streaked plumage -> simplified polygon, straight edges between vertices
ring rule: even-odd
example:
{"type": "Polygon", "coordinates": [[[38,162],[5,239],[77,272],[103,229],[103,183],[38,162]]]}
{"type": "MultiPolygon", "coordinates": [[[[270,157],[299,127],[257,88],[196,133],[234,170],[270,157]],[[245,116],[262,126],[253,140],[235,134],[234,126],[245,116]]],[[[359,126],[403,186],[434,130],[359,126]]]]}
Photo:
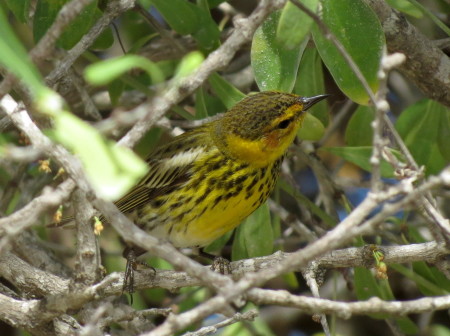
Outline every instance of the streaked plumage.
{"type": "Polygon", "coordinates": [[[147,161],[149,165],[149,172],[136,187],[116,203],[120,210],[128,215],[139,226],[154,236],[170,240],[176,247],[204,246],[236,226],[262,204],[269,196],[275,185],[286,149],[292,143],[303,120],[305,110],[326,97],[326,95],[309,98],[302,98],[296,95],[270,91],[248,96],[220,118],[181,135],[175,138],[152,153],[147,161]]]}

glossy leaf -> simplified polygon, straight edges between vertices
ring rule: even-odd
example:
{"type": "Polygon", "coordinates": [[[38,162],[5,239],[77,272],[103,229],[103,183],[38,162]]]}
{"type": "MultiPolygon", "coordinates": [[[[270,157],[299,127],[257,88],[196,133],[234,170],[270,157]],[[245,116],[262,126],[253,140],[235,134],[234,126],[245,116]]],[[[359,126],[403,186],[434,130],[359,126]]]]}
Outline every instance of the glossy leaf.
{"type": "Polygon", "coordinates": [[[251,50],[251,62],[254,72],[256,82],[261,91],[272,90],[277,90],[285,92],[291,92],[294,86],[300,60],[308,40],[307,37],[294,46],[290,45],[290,48],[283,47],[276,39],[276,31],[280,16],[280,12],[275,12],[268,17],[255,33],[253,38],[251,50]]]}
{"type": "MultiPolygon", "coordinates": [[[[321,149],[330,152],[338,156],[351,163],[352,163],[369,172],[371,172],[372,168],[370,164],[370,158],[372,154],[372,147],[368,146],[361,147],[325,147],[321,149]]],[[[382,177],[389,178],[394,177],[393,170],[392,166],[382,159],[380,167],[382,177]]],[[[400,161],[401,155],[397,150],[390,149],[391,153],[393,153],[400,161]]]]}
{"type": "Polygon", "coordinates": [[[427,174],[435,174],[441,171],[450,160],[450,155],[448,147],[449,140],[450,126],[449,109],[432,100],[422,100],[403,111],[396,123],[396,128],[419,165],[425,165],[427,174]]]}
{"type": "Polygon", "coordinates": [[[373,139],[373,129],[371,124],[374,119],[375,115],[373,107],[359,106],[353,114],[350,119],[347,126],[345,134],[345,141],[348,146],[371,146],[373,139]]]}
{"type": "Polygon", "coordinates": [[[236,230],[232,248],[232,260],[238,260],[268,255],[273,252],[273,233],[270,216],[270,212],[267,203],[261,206],[242,223],[236,230]]]}
{"type": "MultiPolygon", "coordinates": [[[[322,66],[322,62],[316,48],[306,48],[300,63],[299,69],[294,89],[294,93],[307,97],[325,93],[325,89],[322,66]]],[[[327,101],[324,100],[314,105],[310,112],[315,117],[319,119],[323,125],[327,126],[329,122],[329,109],[327,105],[327,101]]]]}
{"type": "MultiPolygon", "coordinates": [[[[283,9],[282,9],[276,32],[276,39],[281,46],[288,49],[297,47],[306,37],[309,34],[313,21],[309,16],[298,8],[291,2],[287,2],[283,9]]],[[[313,12],[317,12],[318,0],[300,0],[303,4],[313,12]]]]}
{"type": "Polygon", "coordinates": [[[247,96],[222,77],[216,73],[213,73],[209,78],[209,83],[216,94],[226,107],[228,110],[235,105],[241,100],[247,96]]]}
{"type": "MultiPolygon", "coordinates": [[[[322,20],[342,44],[359,68],[374,92],[378,90],[378,84],[377,73],[385,42],[383,30],[376,15],[364,1],[344,0],[337,1],[322,1],[322,20]]],[[[317,25],[313,25],[312,31],[314,40],[318,50],[325,64],[329,70],[339,88],[351,99],[360,104],[366,105],[369,101],[368,95],[360,82],[344,59],[333,44],[322,35],[317,25]]]]}

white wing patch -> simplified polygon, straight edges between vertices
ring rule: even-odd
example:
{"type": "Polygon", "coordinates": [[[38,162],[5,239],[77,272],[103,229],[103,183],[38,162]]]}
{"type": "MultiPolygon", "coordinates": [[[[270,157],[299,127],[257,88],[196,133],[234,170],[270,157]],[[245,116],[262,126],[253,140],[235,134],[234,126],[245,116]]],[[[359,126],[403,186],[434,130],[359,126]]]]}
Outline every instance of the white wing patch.
{"type": "Polygon", "coordinates": [[[168,169],[187,165],[196,160],[198,156],[204,152],[204,149],[200,147],[196,147],[198,148],[191,148],[190,150],[181,152],[170,158],[163,161],[162,164],[164,168],[168,169]]]}
{"type": "Polygon", "coordinates": [[[197,147],[189,150],[181,152],[169,158],[163,159],[158,161],[150,162],[150,171],[148,175],[143,182],[148,188],[159,188],[167,185],[171,183],[176,177],[180,176],[180,171],[183,171],[185,169],[201,155],[205,150],[201,147],[197,147]]]}

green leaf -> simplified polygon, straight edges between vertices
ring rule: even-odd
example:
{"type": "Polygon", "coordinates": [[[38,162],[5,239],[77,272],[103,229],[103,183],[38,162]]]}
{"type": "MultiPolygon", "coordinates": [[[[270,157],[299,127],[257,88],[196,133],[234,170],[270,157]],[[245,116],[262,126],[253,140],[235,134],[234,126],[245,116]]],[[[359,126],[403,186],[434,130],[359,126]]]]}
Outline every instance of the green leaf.
{"type": "Polygon", "coordinates": [[[34,95],[38,95],[47,90],[43,83],[41,75],[29,59],[26,50],[14,33],[1,7],[0,8],[0,65],[6,68],[13,73],[29,87],[34,95]]]}
{"type": "Polygon", "coordinates": [[[208,79],[209,83],[216,94],[226,107],[228,110],[235,105],[244,98],[247,96],[236,88],[222,77],[216,73],[214,73],[208,79]]]}
{"type": "Polygon", "coordinates": [[[30,5],[30,0],[5,0],[6,4],[11,11],[18,20],[23,23],[27,23],[26,22],[28,18],[28,14],[30,5]]]}
{"type": "MultiPolygon", "coordinates": [[[[97,9],[97,0],[95,0],[83,8],[82,12],[78,15],[76,19],[72,21],[58,40],[58,45],[67,50],[72,48],[92,26],[95,13],[97,9]]],[[[38,0],[34,17],[33,28],[34,39],[36,43],[39,41],[53,23],[59,11],[69,0],[38,0]]]]}
{"type": "Polygon", "coordinates": [[[437,136],[437,143],[440,153],[446,162],[449,163],[450,161],[450,148],[449,144],[450,134],[450,110],[442,105],[438,104],[436,110],[438,110],[441,117],[441,120],[439,124],[439,128],[437,136]]]}
{"type": "Polygon", "coordinates": [[[117,106],[120,98],[123,92],[125,85],[124,81],[120,80],[121,79],[116,79],[111,82],[108,86],[108,92],[113,106],[117,106]]]}
{"type": "Polygon", "coordinates": [[[232,260],[237,260],[251,258],[268,255],[273,252],[273,233],[270,216],[270,212],[267,203],[261,206],[242,223],[236,230],[235,237],[232,248],[232,260]]]}
{"type": "Polygon", "coordinates": [[[414,17],[417,18],[421,18],[424,16],[423,15],[420,9],[419,9],[407,0],[386,0],[387,3],[392,7],[404,13],[414,17]]]}
{"type": "MultiPolygon", "coordinates": [[[[382,291],[380,287],[375,278],[370,270],[362,267],[354,267],[354,280],[355,292],[358,300],[367,300],[372,297],[376,297],[383,298],[382,291]]],[[[388,314],[371,314],[370,316],[374,318],[381,319],[388,317],[388,314]]]]}
{"type": "MultiPolygon", "coordinates": [[[[378,84],[377,74],[383,49],[385,44],[384,34],[380,22],[369,6],[364,1],[344,0],[337,1],[322,1],[322,20],[341,43],[357,65],[366,79],[369,85],[375,93],[378,89],[378,84]]],[[[344,59],[333,44],[322,35],[317,25],[313,25],[312,31],[314,40],[322,59],[329,70],[339,88],[351,99],[356,102],[363,105],[367,105],[369,101],[369,97],[362,85],[344,59]]]]}
{"type": "Polygon", "coordinates": [[[308,39],[306,38],[294,46],[290,45],[289,49],[280,45],[277,41],[276,36],[276,31],[280,16],[280,11],[271,14],[257,30],[254,35],[251,50],[251,62],[254,72],[256,82],[261,91],[270,90],[277,90],[285,92],[291,92],[294,86],[300,60],[307,43],[308,39]]]}
{"type": "MultiPolygon", "coordinates": [[[[359,147],[324,147],[320,149],[325,150],[330,152],[342,158],[347,161],[352,163],[369,172],[371,172],[372,168],[370,164],[370,158],[372,154],[372,147],[368,146],[363,146],[359,147]]],[[[380,167],[382,177],[389,178],[393,178],[394,174],[392,166],[382,159],[380,167]]],[[[399,152],[393,149],[390,149],[391,153],[395,155],[399,161],[402,157],[399,152]]]]}
{"type": "Polygon", "coordinates": [[[190,34],[194,33],[200,29],[200,23],[198,13],[199,8],[193,4],[187,1],[183,0],[173,0],[169,1],[165,0],[151,0],[152,3],[161,14],[170,26],[177,32],[183,35],[190,34]]]}
{"type": "MultiPolygon", "coordinates": [[[[378,297],[381,299],[386,301],[395,300],[395,298],[390,287],[388,279],[379,279],[377,280],[370,270],[362,267],[355,267],[354,272],[354,278],[355,292],[358,300],[367,300],[373,297],[378,297]]],[[[369,316],[378,319],[386,319],[388,318],[394,320],[402,332],[408,335],[416,335],[418,332],[418,328],[414,322],[407,317],[393,317],[387,314],[370,314],[369,316]]],[[[359,237],[357,244],[359,246],[364,246],[364,241],[359,237]]]]}
{"type": "Polygon", "coordinates": [[[441,21],[431,10],[424,6],[416,0],[409,0],[409,2],[415,6],[418,9],[426,16],[448,36],[450,36],[450,29],[445,22],[441,21]]]}
{"type": "Polygon", "coordinates": [[[105,85],[117,78],[118,78],[128,71],[134,68],[139,68],[145,70],[155,84],[164,80],[164,75],[157,65],[146,58],[135,55],[125,55],[117,58],[110,59],[90,65],[85,70],[85,77],[87,81],[94,85],[105,85]]]}
{"type": "MultiPolygon", "coordinates": [[[[390,264],[390,268],[415,282],[421,292],[431,295],[445,295],[449,293],[445,289],[435,284],[435,280],[431,274],[430,276],[431,270],[423,267],[420,263],[413,265],[413,269],[400,264],[390,264]]],[[[448,286],[448,280],[447,283],[448,286]]]]}
{"type": "Polygon", "coordinates": [[[150,153],[156,148],[158,143],[160,140],[161,136],[163,133],[162,129],[157,127],[153,127],[146,133],[136,145],[134,148],[134,150],[139,156],[144,158],[149,156],[150,153]]]}
{"type": "MultiPolygon", "coordinates": [[[[108,48],[111,47],[114,42],[114,39],[111,27],[107,27],[97,38],[92,44],[90,48],[90,49],[97,50],[103,50],[108,48]]],[[[92,22],[95,22],[100,19],[103,14],[103,13],[100,9],[96,8],[95,7],[94,16],[92,22]]]]}
{"type": "Polygon", "coordinates": [[[297,134],[300,139],[304,140],[313,141],[317,141],[321,139],[324,133],[325,129],[321,121],[312,114],[311,113],[307,113],[304,120],[302,125],[297,134]]]}
{"type": "MultiPolygon", "coordinates": [[[[325,93],[325,89],[322,66],[322,62],[316,48],[306,48],[300,63],[299,69],[294,89],[294,93],[306,97],[314,96],[320,94],[325,93]]],[[[314,105],[314,106],[309,113],[310,113],[320,120],[323,125],[327,126],[329,122],[329,111],[326,100],[324,100],[314,105]]]]}
{"type": "Polygon", "coordinates": [[[203,0],[200,0],[201,7],[197,7],[198,11],[197,15],[200,21],[199,29],[192,35],[198,42],[201,47],[208,50],[216,49],[220,44],[220,31],[217,25],[212,18],[207,1],[203,0]]]}
{"type": "Polygon", "coordinates": [[[359,106],[353,114],[348,123],[345,134],[345,141],[348,146],[371,146],[373,139],[373,129],[371,124],[375,116],[375,112],[373,108],[364,106],[359,106]]]}
{"type": "Polygon", "coordinates": [[[60,111],[60,113],[55,114],[53,119],[55,127],[52,133],[54,139],[69,148],[79,157],[82,162],[89,180],[100,197],[110,200],[116,200],[126,193],[148,170],[146,163],[130,150],[126,148],[117,146],[114,142],[103,138],[98,131],[84,121],[65,111],[60,111]]]}
{"type": "Polygon", "coordinates": [[[307,207],[310,212],[314,215],[318,217],[327,227],[332,228],[337,225],[336,219],[331,216],[326,212],[318,206],[307,197],[301,193],[300,193],[298,189],[294,187],[291,183],[286,182],[283,178],[278,180],[278,184],[281,189],[296,199],[297,202],[303,206],[307,207]]]}
{"type": "Polygon", "coordinates": [[[178,65],[173,76],[174,80],[178,80],[182,78],[187,76],[193,72],[200,66],[204,59],[204,57],[202,53],[198,51],[194,51],[187,54],[183,57],[181,61],[178,65]]]}
{"type": "Polygon", "coordinates": [[[433,325],[432,325],[430,329],[430,336],[450,336],[450,328],[443,325],[435,324],[433,325]]]}
{"type": "Polygon", "coordinates": [[[448,136],[450,132],[450,127],[449,116],[450,110],[442,105],[432,100],[423,100],[405,109],[398,119],[395,126],[417,163],[426,167],[426,174],[435,174],[441,171],[450,160],[450,153],[448,147],[448,136]]]}
{"type": "MultiPolygon", "coordinates": [[[[276,40],[282,47],[288,49],[297,47],[306,37],[309,34],[313,21],[310,17],[298,8],[292,2],[287,2],[283,9],[282,9],[276,32],[276,40]]],[[[318,0],[300,0],[307,8],[314,12],[317,11],[318,0]]]]}
{"type": "MultiPolygon", "coordinates": [[[[430,267],[424,262],[414,262],[412,265],[415,273],[425,279],[430,283],[436,286],[429,286],[425,283],[419,281],[415,281],[419,289],[423,294],[428,296],[445,295],[450,293],[450,280],[446,278],[443,274],[434,267],[430,267]]],[[[411,280],[415,280],[414,278],[411,280]]]]}
{"type": "Polygon", "coordinates": [[[220,42],[220,32],[217,26],[211,17],[209,10],[207,9],[208,5],[205,1],[202,4],[202,8],[185,0],[173,0],[169,1],[165,0],[151,0],[152,3],[162,15],[169,25],[177,32],[183,35],[190,34],[195,38],[201,47],[207,50],[210,50],[219,46],[220,42]]]}
{"type": "Polygon", "coordinates": [[[226,233],[222,236],[211,243],[207,246],[203,248],[203,251],[207,253],[210,253],[220,251],[226,244],[230,239],[233,233],[233,230],[226,233]]]}
{"type": "Polygon", "coordinates": [[[205,93],[202,87],[201,87],[196,91],[195,106],[195,111],[196,111],[195,115],[196,119],[203,119],[207,117],[208,117],[208,112],[206,106],[205,97],[205,93]]]}

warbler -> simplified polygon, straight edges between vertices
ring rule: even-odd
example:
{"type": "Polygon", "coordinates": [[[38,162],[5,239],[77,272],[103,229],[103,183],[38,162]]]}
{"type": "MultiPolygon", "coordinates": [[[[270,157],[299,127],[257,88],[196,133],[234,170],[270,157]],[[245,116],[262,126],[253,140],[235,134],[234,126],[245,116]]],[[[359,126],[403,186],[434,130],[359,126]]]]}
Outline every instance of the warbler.
{"type": "MultiPolygon", "coordinates": [[[[329,96],[325,94],[307,98],[298,95],[273,91],[267,91],[247,96],[219,118],[182,134],[156,149],[147,159],[149,170],[143,179],[115,204],[125,214],[138,226],[155,237],[170,241],[176,247],[203,247],[237,226],[266,200],[274,189],[287,148],[293,141],[306,116],[305,112],[315,104],[329,96]]],[[[136,256],[143,252],[133,247],[127,247],[124,252],[127,262],[124,283],[124,291],[133,292],[134,272],[137,263],[136,256]]]]}
{"type": "Polygon", "coordinates": [[[119,209],[130,217],[134,223],[152,235],[170,241],[175,247],[203,247],[237,226],[263,203],[267,200],[275,186],[287,148],[293,141],[305,117],[305,111],[329,95],[321,95],[307,98],[296,95],[274,91],[266,91],[246,97],[218,119],[186,132],[158,148],[146,159],[150,170],[138,184],[116,203],[119,209]]]}

